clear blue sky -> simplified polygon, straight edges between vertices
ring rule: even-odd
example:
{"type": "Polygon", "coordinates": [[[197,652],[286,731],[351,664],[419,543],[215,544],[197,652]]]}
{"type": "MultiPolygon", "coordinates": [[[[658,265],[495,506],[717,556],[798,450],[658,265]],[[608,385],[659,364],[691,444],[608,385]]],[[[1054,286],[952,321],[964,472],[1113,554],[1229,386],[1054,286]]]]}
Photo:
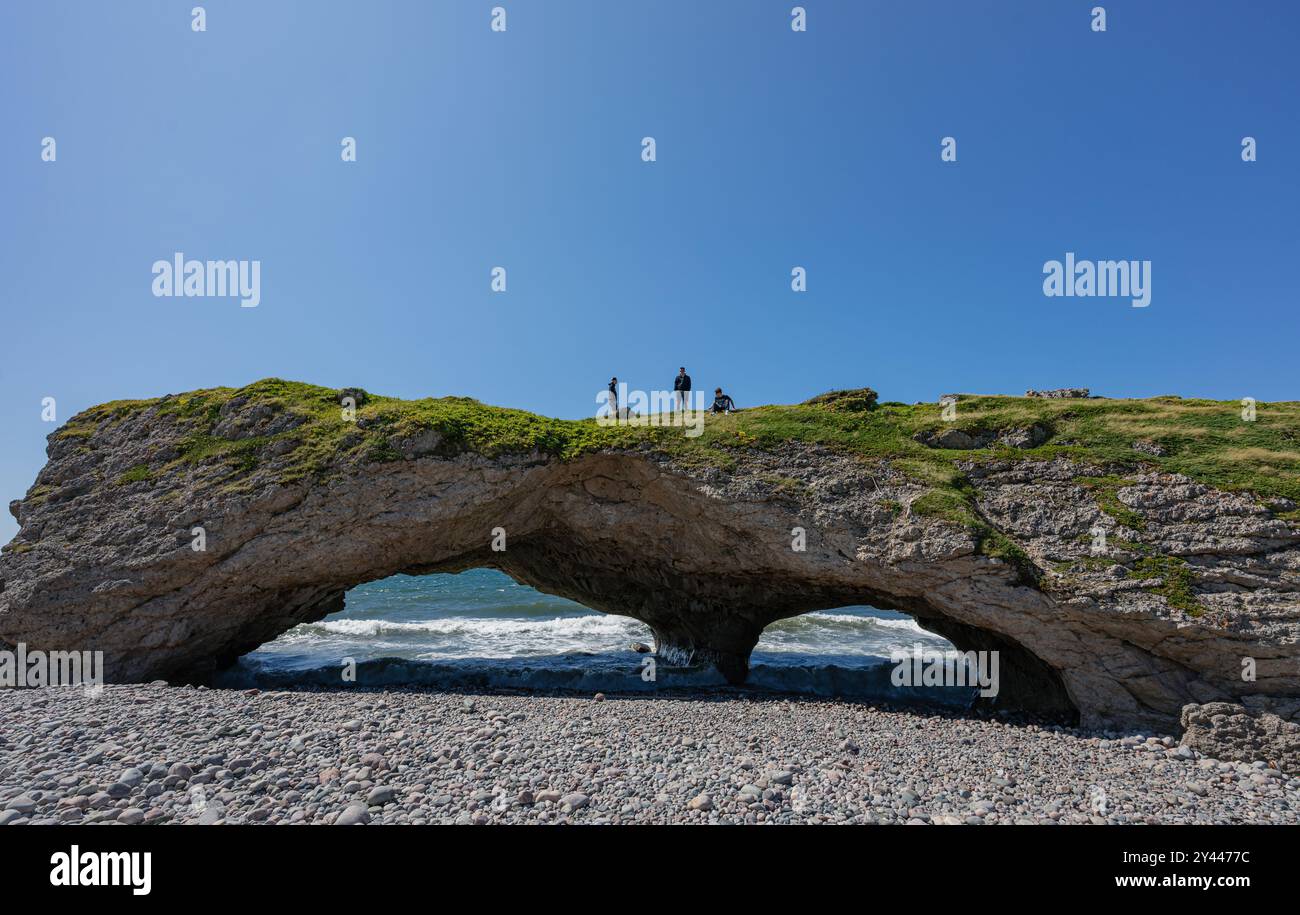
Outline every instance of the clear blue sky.
{"type": "MultiPolygon", "coordinates": [[[[1300,3],[1106,2],[1108,32],[1090,30],[1091,1],[807,2],[808,32],[791,32],[788,0],[368,2],[207,2],[207,32],[190,31],[195,2],[4,2],[0,7],[0,274],[4,337],[0,369],[0,498],[20,497],[45,459],[41,397],[56,396],[60,422],[90,404],[277,376],[402,396],[461,394],[558,416],[586,416],[611,373],[641,388],[665,387],[684,362],[701,388],[724,384],[740,405],[796,401],[832,387],[872,385],[888,400],[931,400],[948,391],[1001,392],[1080,384],[1111,396],[1190,395],[1271,400],[1299,398],[1296,269],[1300,259],[1300,3]],[[262,305],[244,310],[231,298],[153,298],[151,264],[179,250],[194,258],[262,261],[262,305]],[[1153,304],[1141,310],[1120,299],[1043,297],[1042,264],[1069,251],[1083,258],[1152,260],[1153,304]],[[507,267],[508,292],[490,292],[489,269],[507,267]],[[507,7],[508,32],[491,32],[489,9],[507,7]],[[340,161],[341,137],[358,139],[358,163],[340,161]],[[957,138],[958,162],[940,162],[941,137],[957,138]],[[1259,161],[1241,162],[1241,138],[1257,137],[1259,161]],[[808,292],[790,291],[790,269],[808,269],[808,292]],[[645,135],[658,140],[658,162],[640,161],[645,135]],[[57,162],[40,161],[42,137],[57,139],[57,162]]],[[[0,541],[16,529],[6,512],[0,541]]]]}

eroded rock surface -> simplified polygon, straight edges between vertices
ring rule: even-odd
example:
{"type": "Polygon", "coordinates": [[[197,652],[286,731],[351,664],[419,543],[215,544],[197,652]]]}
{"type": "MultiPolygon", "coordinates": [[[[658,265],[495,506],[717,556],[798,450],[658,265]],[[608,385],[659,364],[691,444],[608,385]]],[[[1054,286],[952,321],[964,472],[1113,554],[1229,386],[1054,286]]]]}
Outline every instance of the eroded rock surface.
{"type": "Polygon", "coordinates": [[[110,680],[197,679],[302,622],[339,610],[349,587],[391,575],[495,567],[536,588],[650,624],[662,657],[715,664],[733,681],[744,680],[750,652],[766,624],[804,612],[861,603],[906,611],[960,647],[1001,652],[1001,703],[1039,711],[1079,714],[1086,725],[1174,727],[1185,705],[1300,696],[1300,527],[1248,495],[1222,492],[1173,474],[1139,473],[1102,492],[1108,470],[1064,459],[985,461],[966,467],[979,518],[965,525],[925,508],[926,486],[892,463],[812,444],[738,447],[727,466],[701,466],[646,444],[563,460],[542,454],[490,456],[453,447],[439,432],[396,434],[380,452],[337,453],[308,475],[290,471],[310,429],[292,411],[232,398],[211,420],[224,440],[239,444],[235,464],[204,460],[205,442],[163,402],[103,421],[83,435],[51,435],[48,462],[27,497],[10,505],[22,529],[0,558],[0,641],[36,648],[104,651],[110,680]],[[492,550],[495,529],[504,529],[506,549],[492,550]],[[803,529],[807,547],[795,550],[796,529],[803,529]]]}
{"type": "Polygon", "coordinates": [[[1267,763],[1284,772],[1300,772],[1300,700],[1273,702],[1250,701],[1249,706],[1219,702],[1202,705],[1189,704],[1182,712],[1181,723],[1184,729],[1183,744],[1212,758],[1252,763],[1267,763]]]}
{"type": "Polygon", "coordinates": [[[1031,389],[1026,391],[1025,396],[1030,397],[1056,399],[1080,399],[1090,397],[1090,390],[1087,388],[1062,388],[1060,389],[1044,390],[1040,391],[1031,389]]]}

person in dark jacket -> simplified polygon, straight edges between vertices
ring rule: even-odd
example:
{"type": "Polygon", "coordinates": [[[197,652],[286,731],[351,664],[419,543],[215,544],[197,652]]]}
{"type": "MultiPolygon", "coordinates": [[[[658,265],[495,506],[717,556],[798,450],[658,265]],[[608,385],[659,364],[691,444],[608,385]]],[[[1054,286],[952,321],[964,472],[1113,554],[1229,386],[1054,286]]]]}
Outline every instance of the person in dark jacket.
{"type": "Polygon", "coordinates": [[[674,381],[675,400],[679,408],[684,411],[688,408],[691,388],[691,379],[683,365],[674,381]]]}
{"type": "Polygon", "coordinates": [[[715,398],[712,406],[709,412],[716,413],[728,413],[733,412],[736,408],[733,399],[728,395],[724,394],[720,387],[715,389],[715,398]]]}

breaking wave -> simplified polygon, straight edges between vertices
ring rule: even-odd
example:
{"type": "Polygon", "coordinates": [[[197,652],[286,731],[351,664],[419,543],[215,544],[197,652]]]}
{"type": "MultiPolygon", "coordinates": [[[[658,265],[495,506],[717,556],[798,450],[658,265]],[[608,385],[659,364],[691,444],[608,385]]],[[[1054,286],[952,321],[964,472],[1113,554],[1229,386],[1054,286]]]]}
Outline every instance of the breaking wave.
{"type": "MultiPolygon", "coordinates": [[[[598,613],[569,601],[536,592],[495,571],[481,569],[456,575],[400,576],[356,588],[348,594],[346,610],[318,622],[301,625],[246,656],[218,680],[223,685],[339,685],[342,659],[355,661],[358,683],[376,686],[627,691],[723,688],[726,682],[711,668],[673,668],[658,662],[653,682],[641,677],[646,655],[633,649],[634,644],[653,646],[653,634],[647,625],[630,618],[598,613]]],[[[865,606],[811,613],[773,623],[764,632],[754,652],[747,687],[822,695],[885,696],[906,701],[907,697],[889,682],[889,652],[919,645],[930,651],[952,650],[952,645],[904,615],[865,606]]],[[[949,697],[928,689],[926,701],[969,702],[968,690],[955,690],[949,697]]]]}

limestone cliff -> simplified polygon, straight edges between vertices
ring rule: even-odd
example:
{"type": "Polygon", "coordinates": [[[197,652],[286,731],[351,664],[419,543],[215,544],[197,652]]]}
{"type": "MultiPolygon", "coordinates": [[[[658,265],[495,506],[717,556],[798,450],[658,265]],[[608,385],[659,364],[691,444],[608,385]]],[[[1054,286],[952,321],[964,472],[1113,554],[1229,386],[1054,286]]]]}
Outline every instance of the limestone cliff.
{"type": "Polygon", "coordinates": [[[942,405],[877,404],[873,391],[710,418],[698,439],[678,427],[611,427],[553,420],[455,398],[410,402],[270,380],[240,389],[219,389],[94,407],[49,436],[48,462],[26,497],[10,504],[21,530],[0,556],[0,641],[32,648],[103,650],[110,679],[199,678],[295,625],[341,609],[348,588],[389,575],[495,567],[529,585],[650,624],[662,656],[716,664],[733,681],[744,680],[749,653],[765,625],[793,614],[860,603],[906,611],[962,648],[1001,651],[1001,704],[1080,716],[1085,724],[1175,728],[1184,705],[1226,701],[1293,717],[1300,706],[1300,474],[1300,404],[1262,404],[1248,425],[1233,404],[1165,398],[1132,401],[953,396],[942,405]],[[493,550],[494,529],[504,530],[505,550],[493,550]]]}

